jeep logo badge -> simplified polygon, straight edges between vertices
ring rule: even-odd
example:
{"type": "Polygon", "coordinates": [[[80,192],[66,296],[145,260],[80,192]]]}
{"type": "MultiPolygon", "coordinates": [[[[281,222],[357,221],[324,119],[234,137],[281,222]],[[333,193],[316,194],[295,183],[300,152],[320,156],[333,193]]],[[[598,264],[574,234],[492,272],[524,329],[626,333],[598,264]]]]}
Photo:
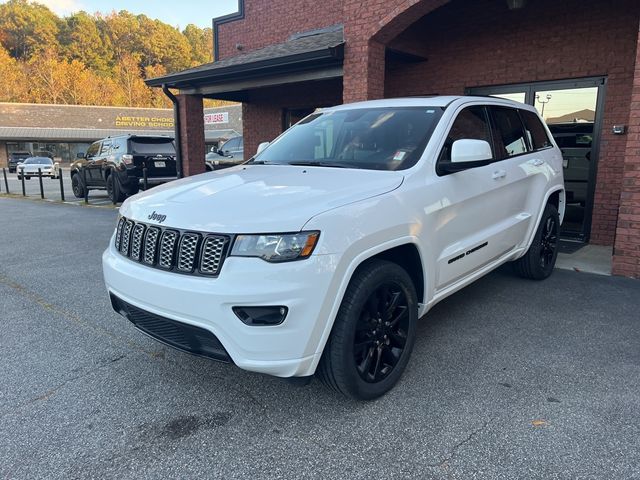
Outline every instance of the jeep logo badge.
{"type": "Polygon", "coordinates": [[[150,215],[148,217],[149,220],[155,220],[159,222],[157,223],[163,223],[166,218],[166,215],[162,215],[157,213],[155,211],[150,215]]]}

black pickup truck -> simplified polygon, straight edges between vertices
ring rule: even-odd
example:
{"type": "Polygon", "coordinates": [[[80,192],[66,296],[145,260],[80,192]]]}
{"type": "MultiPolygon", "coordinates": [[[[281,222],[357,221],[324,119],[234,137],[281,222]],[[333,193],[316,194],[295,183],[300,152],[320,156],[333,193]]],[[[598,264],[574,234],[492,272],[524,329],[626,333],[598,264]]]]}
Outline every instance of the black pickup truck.
{"type": "Polygon", "coordinates": [[[173,138],[167,136],[141,135],[124,135],[115,137],[109,137],[93,143],[84,155],[71,164],[72,186],[74,195],[79,198],[84,197],[85,189],[106,189],[110,199],[115,202],[121,202],[128,196],[136,194],[143,183],[143,170],[146,166],[149,187],[177,179],[175,146],[173,138]]]}

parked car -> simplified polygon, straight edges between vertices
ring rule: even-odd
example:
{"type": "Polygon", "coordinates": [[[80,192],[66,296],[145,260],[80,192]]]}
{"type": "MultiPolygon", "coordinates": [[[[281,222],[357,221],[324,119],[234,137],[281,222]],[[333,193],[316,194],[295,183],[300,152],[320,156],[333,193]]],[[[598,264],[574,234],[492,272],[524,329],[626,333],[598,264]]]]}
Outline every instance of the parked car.
{"type": "Polygon", "coordinates": [[[27,151],[17,151],[9,154],[8,163],[8,167],[9,173],[16,173],[18,163],[22,162],[33,155],[27,151]]]}
{"type": "Polygon", "coordinates": [[[29,157],[17,165],[17,177],[20,181],[24,175],[25,180],[29,180],[33,176],[38,177],[38,171],[40,168],[42,177],[48,177],[55,179],[59,177],[60,173],[59,164],[48,157],[29,157]]]}
{"type": "Polygon", "coordinates": [[[113,308],[147,334],[175,348],[235,364],[243,369],[284,377],[308,377],[315,373],[330,388],[359,399],[373,399],[392,388],[406,367],[417,335],[416,324],[435,304],[506,262],[514,262],[516,273],[538,281],[552,274],[558,250],[558,234],[565,206],[561,153],[534,107],[502,99],[475,97],[435,97],[380,100],[333,107],[316,112],[292,127],[245,164],[214,175],[189,177],[141,194],[123,203],[113,236],[103,256],[104,277],[113,308]]]}
{"type": "Polygon", "coordinates": [[[206,167],[208,171],[217,170],[234,166],[244,163],[244,154],[243,137],[239,136],[230,139],[221,145],[219,149],[208,153],[205,158],[206,167]]]}
{"type": "Polygon", "coordinates": [[[167,136],[151,135],[123,135],[115,137],[110,137],[93,143],[88,149],[85,155],[73,162],[70,167],[72,178],[72,187],[74,195],[79,198],[84,197],[85,189],[106,189],[110,199],[116,202],[121,202],[128,196],[136,194],[143,183],[144,170],[146,166],[148,186],[153,186],[176,179],[176,152],[173,138],[167,136]]]}
{"type": "Polygon", "coordinates": [[[568,203],[576,203],[584,206],[587,199],[594,126],[593,122],[556,123],[548,126],[558,146],[562,151],[564,162],[564,176],[568,203]]]}

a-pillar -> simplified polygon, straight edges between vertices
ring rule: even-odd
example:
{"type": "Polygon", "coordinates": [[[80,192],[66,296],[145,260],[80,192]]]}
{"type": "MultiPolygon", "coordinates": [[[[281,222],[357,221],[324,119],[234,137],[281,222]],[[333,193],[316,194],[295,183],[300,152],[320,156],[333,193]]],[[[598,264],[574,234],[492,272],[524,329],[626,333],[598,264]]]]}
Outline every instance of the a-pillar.
{"type": "Polygon", "coordinates": [[[204,130],[204,121],[203,100],[201,95],[177,95],[179,108],[180,124],[180,130],[183,176],[190,176],[206,172],[205,162],[206,148],[204,130]]]}
{"type": "Polygon", "coordinates": [[[634,79],[632,93],[632,99],[630,110],[624,166],[623,181],[616,232],[613,260],[613,274],[640,278],[640,24],[639,26],[634,79]]]}

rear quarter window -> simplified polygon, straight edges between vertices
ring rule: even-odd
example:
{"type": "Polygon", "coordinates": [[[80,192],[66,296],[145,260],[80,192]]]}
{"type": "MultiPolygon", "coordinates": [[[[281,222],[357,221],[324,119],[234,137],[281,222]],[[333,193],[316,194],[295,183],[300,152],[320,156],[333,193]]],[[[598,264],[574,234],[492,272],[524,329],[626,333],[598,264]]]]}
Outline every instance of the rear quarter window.
{"type": "Polygon", "coordinates": [[[528,137],[529,141],[533,148],[533,150],[539,150],[551,147],[552,143],[548,136],[545,128],[538,116],[532,112],[525,110],[518,110],[525,126],[525,130],[528,137]]]}

